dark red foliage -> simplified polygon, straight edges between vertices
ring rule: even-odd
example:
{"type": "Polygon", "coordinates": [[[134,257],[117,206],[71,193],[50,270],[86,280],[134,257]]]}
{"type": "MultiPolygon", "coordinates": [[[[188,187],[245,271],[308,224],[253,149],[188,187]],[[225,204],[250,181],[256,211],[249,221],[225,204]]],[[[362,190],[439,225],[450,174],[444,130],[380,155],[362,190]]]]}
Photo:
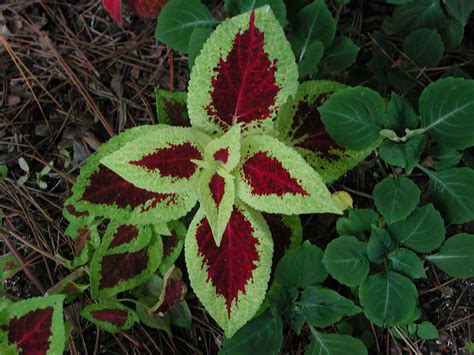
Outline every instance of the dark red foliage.
{"type": "Polygon", "coordinates": [[[119,225],[109,246],[109,248],[113,248],[121,245],[129,243],[138,236],[139,231],[136,227],[129,225],[119,225]]]}
{"type": "Polygon", "coordinates": [[[299,185],[297,180],[291,177],[288,172],[277,159],[268,156],[266,152],[258,152],[243,163],[243,170],[246,180],[250,185],[252,189],[252,193],[258,195],[273,195],[282,196],[286,194],[299,194],[304,196],[309,194],[299,185]]]}
{"type": "Polygon", "coordinates": [[[216,118],[224,127],[241,122],[247,123],[268,118],[274,110],[275,100],[280,88],[275,79],[276,63],[272,63],[264,49],[264,34],[255,25],[254,13],[252,13],[248,29],[236,35],[232,48],[225,59],[221,58],[216,69],[217,75],[212,80],[211,102],[207,109],[209,115],[216,118]]]}
{"type": "Polygon", "coordinates": [[[153,153],[147,155],[138,161],[129,161],[130,164],[144,167],[152,171],[155,170],[159,170],[161,176],[168,176],[179,179],[187,178],[189,179],[194,173],[197,167],[191,160],[201,160],[202,156],[199,150],[195,146],[188,142],[177,145],[170,144],[170,146],[165,148],[159,148],[153,153]]]}
{"type": "Polygon", "coordinates": [[[122,0],[102,0],[104,7],[111,17],[115,20],[117,24],[122,25],[123,21],[122,20],[122,0]]]}
{"type": "Polygon", "coordinates": [[[214,201],[218,207],[219,207],[223,197],[225,190],[225,181],[223,177],[216,173],[211,177],[211,179],[209,183],[209,187],[214,201]]]}
{"type": "Polygon", "coordinates": [[[80,290],[74,283],[70,282],[64,288],[62,292],[63,293],[69,294],[74,293],[80,292],[80,290]]]}
{"type": "Polygon", "coordinates": [[[180,301],[184,300],[187,290],[186,284],[180,279],[174,278],[170,278],[166,284],[165,289],[165,296],[163,302],[157,310],[157,312],[161,313],[165,313],[173,306],[180,301]]]}
{"type": "Polygon", "coordinates": [[[229,319],[231,316],[231,306],[234,301],[238,305],[238,295],[239,291],[245,294],[247,282],[252,278],[253,272],[256,268],[256,262],[260,259],[256,248],[259,242],[253,235],[254,230],[251,224],[240,211],[235,208],[234,209],[222,238],[220,247],[216,246],[208,221],[204,218],[200,223],[196,232],[196,236],[198,247],[198,254],[204,258],[202,268],[207,265],[208,278],[216,288],[216,294],[225,296],[229,319]]]}
{"type": "Polygon", "coordinates": [[[179,240],[178,235],[174,232],[169,236],[162,236],[163,246],[163,258],[166,258],[170,256],[174,249],[178,246],[179,240]]]}
{"type": "Polygon", "coordinates": [[[108,288],[116,286],[121,281],[125,281],[137,276],[147,268],[149,257],[147,249],[131,253],[123,253],[103,256],[100,283],[100,289],[108,288]]]}
{"type": "MultiPolygon", "coordinates": [[[[96,204],[115,205],[121,208],[131,207],[132,209],[144,204],[149,200],[153,200],[151,207],[163,201],[167,201],[167,205],[176,204],[176,194],[169,194],[157,193],[138,188],[122,178],[111,170],[106,167],[101,165],[98,171],[90,176],[90,184],[86,189],[81,199],[96,204]]],[[[142,208],[144,211],[149,209],[142,208]]]]}
{"type": "Polygon", "coordinates": [[[13,318],[8,325],[8,339],[9,343],[15,343],[20,350],[20,355],[39,355],[46,354],[49,347],[49,338],[51,334],[53,307],[48,307],[48,308],[31,311],[19,318],[13,318]]]}
{"type": "Polygon", "coordinates": [[[330,153],[329,150],[334,149],[339,149],[344,151],[344,148],[338,145],[330,136],[326,130],[319,113],[318,109],[321,105],[329,96],[329,94],[321,94],[310,104],[306,101],[301,101],[299,104],[293,120],[292,128],[297,130],[293,131],[293,140],[300,140],[294,145],[314,152],[319,153],[325,158],[335,160],[339,158],[339,156],[330,153]]]}
{"type": "Polygon", "coordinates": [[[164,104],[164,109],[168,118],[169,124],[173,126],[180,126],[189,127],[190,125],[186,104],[182,102],[175,101],[171,99],[163,98],[164,104]]]}
{"type": "Polygon", "coordinates": [[[284,256],[286,249],[290,246],[291,242],[292,231],[289,227],[284,224],[282,215],[274,214],[263,213],[263,217],[264,217],[269,227],[272,237],[274,245],[274,251],[272,259],[272,270],[276,269],[276,266],[280,259],[284,256]]]}
{"type": "Polygon", "coordinates": [[[225,164],[227,163],[229,156],[229,149],[227,148],[223,148],[215,152],[213,156],[215,160],[220,161],[225,164]]]}
{"type": "Polygon", "coordinates": [[[128,317],[128,313],[126,311],[117,309],[103,309],[99,310],[96,310],[91,312],[91,316],[94,318],[98,320],[107,322],[120,327],[124,325],[126,322],[128,317]]]}

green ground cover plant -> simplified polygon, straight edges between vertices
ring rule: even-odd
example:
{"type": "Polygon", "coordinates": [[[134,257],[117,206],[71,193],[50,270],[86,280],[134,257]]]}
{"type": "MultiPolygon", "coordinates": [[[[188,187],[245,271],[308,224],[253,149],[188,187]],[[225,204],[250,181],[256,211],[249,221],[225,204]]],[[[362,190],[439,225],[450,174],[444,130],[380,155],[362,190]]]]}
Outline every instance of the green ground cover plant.
{"type": "MultiPolygon", "coordinates": [[[[458,47],[474,5],[474,1],[386,1],[397,6],[374,37],[375,41],[368,67],[374,78],[367,86],[348,86],[329,79],[332,73],[345,71],[355,63],[360,49],[348,35],[337,32],[337,19],[324,1],[296,2],[287,7],[284,1],[224,1],[225,20],[218,20],[200,0],[170,0],[159,14],[155,37],[178,52],[188,53],[191,74],[187,92],[155,89],[158,124],[129,128],[105,143],[85,162],[62,212],[69,223],[65,234],[75,242],[75,258],[61,258],[72,274],[50,289],[46,297],[16,300],[3,297],[0,303],[0,353],[62,353],[70,330],[63,316],[63,307],[88,292],[93,303],[83,308],[80,315],[106,332],[121,333],[139,323],[172,334],[173,326],[189,328],[192,318],[186,298],[194,294],[224,333],[220,354],[278,354],[282,346],[286,328],[300,336],[307,329],[312,339],[304,354],[367,354],[376,341],[375,336],[387,330],[410,346],[415,339],[438,339],[437,327],[424,319],[418,300],[417,280],[426,279],[426,266],[429,262],[454,279],[474,278],[474,235],[465,232],[447,233],[447,229],[474,221],[474,169],[467,150],[474,146],[474,83],[462,69],[453,65],[451,72],[426,86],[418,96],[410,94],[416,84],[409,74],[412,68],[434,68],[440,63],[446,50],[458,47]],[[378,155],[389,171],[372,189],[373,208],[354,208],[350,201],[341,204],[330,185],[371,155],[378,155]],[[303,232],[300,214],[337,214],[337,236],[326,245],[315,245],[303,232]],[[389,35],[401,36],[405,60],[401,66],[393,66],[394,49],[389,43],[389,35]],[[177,266],[179,255],[184,254],[185,268],[177,266]],[[290,27],[289,41],[283,28],[290,27]]],[[[0,280],[4,280],[21,267],[11,253],[0,258],[0,280]]],[[[338,1],[341,9],[350,1],[338,1]]]]}

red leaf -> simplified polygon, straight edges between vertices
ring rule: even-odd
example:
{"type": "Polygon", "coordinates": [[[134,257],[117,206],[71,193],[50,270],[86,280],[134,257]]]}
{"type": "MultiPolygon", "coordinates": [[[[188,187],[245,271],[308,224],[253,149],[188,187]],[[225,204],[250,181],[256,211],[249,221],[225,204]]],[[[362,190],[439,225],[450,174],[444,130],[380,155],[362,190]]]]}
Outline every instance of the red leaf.
{"type": "Polygon", "coordinates": [[[8,337],[9,343],[15,343],[20,350],[20,354],[29,355],[31,354],[38,355],[46,354],[49,347],[49,338],[51,335],[51,330],[53,310],[52,306],[47,308],[31,311],[19,318],[13,318],[10,322],[8,328],[8,337]]]}
{"type": "Polygon", "coordinates": [[[213,199],[218,207],[219,207],[223,197],[225,190],[225,181],[223,177],[216,173],[212,176],[212,177],[209,183],[209,188],[211,192],[213,199]]]}
{"type": "Polygon", "coordinates": [[[208,114],[215,117],[225,127],[241,122],[247,123],[257,120],[263,120],[267,118],[273,113],[275,101],[280,88],[275,79],[276,67],[274,62],[272,63],[264,49],[264,34],[255,25],[255,14],[252,13],[248,29],[242,33],[237,34],[232,47],[225,60],[221,58],[215,70],[217,74],[212,80],[211,102],[207,108],[208,114]]]}
{"type": "Polygon", "coordinates": [[[282,216],[277,214],[272,214],[264,213],[262,214],[266,221],[269,227],[272,237],[274,244],[274,251],[272,259],[272,271],[275,268],[279,260],[284,256],[286,249],[290,246],[291,242],[292,230],[288,226],[284,224],[282,216]]]}
{"type": "Polygon", "coordinates": [[[138,236],[139,231],[136,227],[129,225],[120,225],[117,229],[111,242],[109,246],[109,248],[113,248],[121,245],[129,243],[138,236]]]}
{"type": "Polygon", "coordinates": [[[270,195],[274,194],[280,196],[290,193],[294,195],[299,194],[304,196],[309,195],[299,184],[297,180],[291,177],[288,172],[278,160],[268,156],[266,152],[258,152],[243,163],[243,170],[245,178],[252,188],[252,193],[259,195],[270,195]]]}
{"type": "Polygon", "coordinates": [[[306,101],[299,102],[298,107],[293,120],[292,129],[296,129],[293,134],[293,140],[300,140],[295,146],[310,150],[316,153],[320,153],[325,158],[334,160],[339,158],[339,156],[330,153],[329,150],[334,149],[339,149],[343,151],[346,150],[337,144],[330,136],[326,130],[319,113],[318,109],[324,101],[331,95],[327,93],[319,96],[310,104],[306,101]]]}
{"type": "Polygon", "coordinates": [[[229,156],[229,149],[227,148],[223,148],[215,152],[213,156],[215,160],[220,161],[225,164],[227,163],[229,156]]]}
{"type": "Polygon", "coordinates": [[[173,306],[184,299],[187,292],[187,288],[185,283],[180,279],[170,278],[166,284],[164,292],[165,292],[163,302],[157,310],[158,313],[165,313],[173,306]]]}
{"type": "Polygon", "coordinates": [[[102,265],[100,279],[100,289],[108,288],[116,286],[121,281],[130,279],[137,276],[147,268],[149,257],[147,249],[131,253],[122,253],[110,255],[105,255],[102,260],[102,265]]]}
{"type": "Polygon", "coordinates": [[[168,120],[170,125],[175,126],[191,127],[189,120],[187,108],[185,103],[176,101],[169,99],[163,98],[164,108],[168,120]]]}
{"type": "Polygon", "coordinates": [[[179,242],[179,238],[177,234],[176,234],[174,230],[170,236],[162,236],[163,246],[163,259],[165,259],[169,257],[174,249],[178,246],[179,242]]]}
{"type": "Polygon", "coordinates": [[[126,311],[115,309],[102,309],[100,310],[96,310],[91,312],[91,316],[101,321],[105,321],[112,324],[116,325],[120,327],[124,325],[126,322],[128,317],[128,313],[126,311]]]}
{"type": "Polygon", "coordinates": [[[256,247],[260,243],[253,235],[254,230],[251,224],[240,211],[234,208],[226,229],[223,235],[220,247],[216,246],[213,235],[208,222],[205,218],[201,221],[196,233],[196,237],[198,246],[198,254],[204,257],[202,268],[207,264],[208,280],[211,280],[216,289],[217,294],[225,296],[229,319],[230,317],[231,305],[235,301],[237,305],[239,291],[245,294],[245,288],[247,283],[252,277],[253,272],[256,268],[256,262],[260,259],[256,247]]]}
{"type": "Polygon", "coordinates": [[[146,18],[157,18],[161,10],[165,5],[165,1],[159,0],[128,0],[127,2],[130,7],[140,16],[146,18]]]}
{"type": "Polygon", "coordinates": [[[90,178],[90,184],[86,189],[81,199],[92,203],[110,205],[116,204],[120,208],[125,208],[129,205],[132,209],[144,204],[149,200],[153,200],[152,204],[146,209],[142,209],[145,211],[153,207],[158,203],[168,199],[168,204],[175,204],[176,195],[151,192],[134,186],[106,167],[101,165],[98,172],[94,173],[90,178]]]}
{"type": "Polygon", "coordinates": [[[114,19],[117,24],[122,25],[122,0],[102,0],[104,7],[110,16],[114,19]]]}
{"type": "Polygon", "coordinates": [[[202,156],[199,150],[195,146],[188,142],[177,145],[170,144],[170,146],[166,148],[159,148],[153,153],[147,155],[138,161],[129,161],[130,164],[144,167],[150,170],[159,170],[161,176],[168,176],[180,179],[185,178],[189,179],[193,175],[197,168],[191,160],[201,160],[202,156]]]}

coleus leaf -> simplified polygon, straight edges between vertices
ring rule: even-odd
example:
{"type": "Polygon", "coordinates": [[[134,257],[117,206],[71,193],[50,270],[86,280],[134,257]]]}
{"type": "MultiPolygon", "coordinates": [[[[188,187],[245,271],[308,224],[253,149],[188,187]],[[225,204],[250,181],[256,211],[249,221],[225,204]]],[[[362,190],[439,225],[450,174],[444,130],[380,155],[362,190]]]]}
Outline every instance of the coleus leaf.
{"type": "Polygon", "coordinates": [[[185,259],[192,288],[209,313],[224,330],[226,337],[230,338],[233,334],[255,315],[265,297],[265,293],[270,275],[273,244],[268,227],[260,213],[247,208],[240,204],[236,204],[233,210],[219,248],[216,244],[210,227],[205,217],[203,209],[198,210],[188,230],[185,243],[185,259]]]}
{"type": "Polygon", "coordinates": [[[290,46],[280,25],[268,5],[248,13],[234,17],[223,22],[208,39],[195,63],[189,84],[188,107],[192,125],[208,132],[224,131],[236,123],[243,123],[243,129],[262,129],[271,125],[277,110],[286,100],[288,96],[296,93],[298,72],[290,46]]]}
{"type": "Polygon", "coordinates": [[[160,13],[161,9],[166,5],[166,0],[127,0],[127,4],[133,9],[136,14],[142,17],[147,18],[157,18],[160,13]]]}
{"type": "Polygon", "coordinates": [[[187,94],[186,92],[178,91],[170,92],[170,91],[157,88],[155,91],[156,101],[157,115],[159,123],[174,126],[183,126],[187,127],[190,126],[189,118],[186,105],[187,94]]]}
{"type": "Polygon", "coordinates": [[[127,330],[133,327],[134,323],[138,321],[138,317],[134,311],[118,302],[107,301],[109,302],[103,302],[90,305],[81,310],[81,316],[85,318],[92,323],[107,331],[114,333],[118,332],[122,330],[127,330]]]}
{"type": "Polygon", "coordinates": [[[107,253],[111,254],[115,254],[138,251],[146,247],[150,243],[152,236],[152,232],[150,226],[136,226],[129,224],[125,224],[112,220],[109,224],[103,238],[102,244],[107,246],[107,253]]]}
{"type": "Polygon", "coordinates": [[[201,208],[204,210],[207,220],[210,226],[217,246],[220,246],[222,237],[232,213],[235,200],[235,185],[233,176],[226,174],[220,174],[219,171],[209,170],[204,170],[202,173],[199,185],[199,191],[201,208]]]}
{"type": "Polygon", "coordinates": [[[89,260],[93,252],[100,244],[100,237],[97,230],[97,226],[98,222],[93,219],[88,218],[86,219],[77,219],[70,222],[64,233],[67,236],[74,240],[74,252],[75,258],[72,260],[62,259],[68,269],[73,269],[79,266],[86,264],[89,260]]]}
{"type": "Polygon", "coordinates": [[[223,167],[227,172],[231,172],[238,164],[240,160],[241,136],[241,130],[240,125],[236,125],[223,135],[222,136],[211,141],[205,148],[205,161],[211,166],[223,167]]]}
{"type": "Polygon", "coordinates": [[[296,248],[301,245],[303,233],[303,230],[299,216],[293,215],[285,215],[262,213],[263,216],[270,230],[274,245],[274,251],[272,261],[272,266],[273,272],[280,260],[287,252],[296,248]]]}
{"type": "Polygon", "coordinates": [[[21,269],[21,266],[12,254],[6,254],[0,257],[0,283],[4,280],[8,279],[10,277],[14,274],[19,270],[21,269]]]}
{"type": "Polygon", "coordinates": [[[245,138],[242,142],[242,159],[238,170],[239,178],[237,184],[237,196],[252,207],[263,212],[289,214],[314,213],[342,213],[332,200],[329,192],[321,178],[305,161],[297,152],[270,136],[252,135],[245,138]]]}
{"type": "Polygon", "coordinates": [[[118,25],[122,25],[123,24],[122,15],[122,0],[102,0],[102,3],[104,7],[109,14],[115,21],[118,25]]]}
{"type": "Polygon", "coordinates": [[[164,274],[164,285],[160,296],[158,301],[154,307],[150,308],[149,313],[156,313],[162,316],[172,307],[178,303],[184,300],[187,292],[187,287],[182,278],[182,274],[181,270],[173,266],[164,274]]]}
{"type": "Polygon", "coordinates": [[[10,304],[6,308],[1,311],[2,315],[0,318],[0,329],[5,329],[9,343],[15,345],[19,354],[62,354],[66,343],[65,330],[63,315],[63,295],[55,295],[51,296],[31,298],[18,302],[10,304]]]}
{"type": "Polygon", "coordinates": [[[171,233],[168,235],[161,235],[163,246],[163,259],[160,265],[159,269],[161,274],[164,275],[170,268],[175,262],[181,253],[183,247],[186,234],[187,230],[185,226],[182,222],[178,221],[173,221],[169,223],[171,233]]]}
{"type": "Polygon", "coordinates": [[[120,292],[134,288],[150,277],[158,268],[162,259],[163,247],[161,238],[157,237],[152,238],[150,244],[139,250],[134,250],[140,241],[133,239],[127,243],[119,246],[111,247],[117,239],[116,228],[116,224],[111,224],[106,232],[101,245],[94,253],[90,266],[90,274],[91,294],[94,299],[110,297],[120,292]],[[127,251],[127,245],[130,245],[131,250],[127,251]]]}
{"type": "Polygon", "coordinates": [[[72,189],[73,194],[65,203],[64,216],[70,220],[77,215],[84,218],[88,216],[81,214],[86,213],[92,216],[99,216],[124,221],[128,221],[133,224],[142,224],[166,222],[173,218],[179,218],[185,215],[195,204],[195,200],[184,194],[152,192],[145,187],[140,188],[127,181],[100,163],[101,159],[116,151],[131,141],[147,135],[151,131],[159,130],[167,126],[149,126],[145,125],[124,131],[101,146],[94,155],[90,156],[82,169],[72,189]]]}
{"type": "Polygon", "coordinates": [[[173,127],[159,128],[149,127],[147,134],[130,142],[120,149],[102,159],[101,163],[137,187],[160,193],[192,193],[193,184],[197,183],[199,169],[194,161],[203,159],[204,148],[210,140],[208,136],[193,128],[173,127]]]}
{"type": "Polygon", "coordinates": [[[346,87],[336,82],[324,81],[307,81],[299,85],[297,94],[289,99],[279,112],[276,125],[284,141],[293,146],[303,157],[321,176],[325,182],[334,181],[367,157],[378,144],[360,151],[351,151],[337,144],[328,133],[321,119],[318,109],[332,94],[346,87]]]}

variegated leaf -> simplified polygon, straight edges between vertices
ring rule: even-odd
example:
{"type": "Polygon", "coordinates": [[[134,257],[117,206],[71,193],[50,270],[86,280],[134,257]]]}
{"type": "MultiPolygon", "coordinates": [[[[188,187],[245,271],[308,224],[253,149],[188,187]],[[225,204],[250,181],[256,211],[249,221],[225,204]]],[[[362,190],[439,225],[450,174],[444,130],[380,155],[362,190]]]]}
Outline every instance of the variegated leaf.
{"type": "Polygon", "coordinates": [[[187,230],[185,226],[182,222],[178,221],[173,221],[169,223],[170,234],[166,235],[162,234],[161,236],[163,245],[163,259],[160,265],[159,269],[161,274],[164,275],[169,268],[174,264],[176,260],[179,256],[183,247],[186,234],[187,230]]]}
{"type": "Polygon", "coordinates": [[[187,292],[187,287],[182,278],[182,274],[181,270],[177,268],[174,265],[165,273],[163,283],[163,288],[161,294],[157,303],[151,308],[150,307],[149,313],[156,313],[161,316],[162,316],[176,304],[184,300],[187,292]]]}
{"type": "Polygon", "coordinates": [[[235,200],[235,189],[234,176],[227,174],[220,174],[219,171],[211,170],[203,170],[199,187],[199,199],[201,206],[205,213],[208,222],[211,228],[217,246],[220,246],[222,237],[227,225],[232,212],[235,200]]]}
{"type": "Polygon", "coordinates": [[[192,125],[211,133],[225,131],[231,126],[237,123],[243,123],[243,130],[263,129],[272,125],[278,109],[288,97],[296,92],[298,72],[293,53],[282,29],[268,5],[258,9],[224,21],[216,29],[206,42],[194,65],[189,85],[188,107],[192,125]]]}
{"type": "Polygon", "coordinates": [[[184,193],[196,196],[195,185],[198,181],[199,175],[199,169],[195,162],[204,159],[204,147],[211,141],[208,136],[196,129],[179,127],[155,128],[151,127],[145,135],[128,143],[120,149],[102,159],[101,163],[123,178],[137,187],[160,193],[184,193]]]}
{"type": "Polygon", "coordinates": [[[332,200],[330,193],[320,177],[305,161],[297,152],[274,138],[262,135],[252,135],[245,138],[242,143],[242,158],[238,170],[237,195],[246,203],[258,210],[270,213],[292,214],[311,213],[342,213],[332,200]]]}
{"type": "Polygon", "coordinates": [[[224,330],[226,337],[230,338],[233,334],[255,315],[264,299],[267,286],[270,276],[273,245],[269,229],[261,214],[241,205],[235,205],[219,247],[216,244],[209,224],[202,209],[197,212],[188,230],[185,243],[185,259],[192,288],[209,313],[224,330]]]}
{"type": "Polygon", "coordinates": [[[209,166],[225,167],[223,168],[230,173],[238,164],[240,160],[241,130],[240,124],[232,127],[230,130],[220,137],[213,140],[208,144],[205,150],[205,159],[209,166]]]}
{"type": "Polygon", "coordinates": [[[294,147],[313,168],[318,172],[325,182],[334,181],[367,157],[377,145],[357,152],[348,150],[336,143],[327,132],[320,117],[319,108],[333,93],[345,87],[344,85],[335,82],[325,81],[308,81],[300,84],[296,95],[288,100],[282,107],[278,114],[277,123],[277,129],[280,133],[283,140],[294,147]]]}
{"type": "Polygon", "coordinates": [[[107,331],[114,333],[132,328],[135,323],[139,321],[138,317],[134,311],[118,302],[109,301],[107,302],[103,302],[90,305],[81,310],[81,316],[85,318],[94,324],[107,331]]]}
{"type": "Polygon", "coordinates": [[[160,193],[149,191],[147,187],[139,188],[121,177],[100,163],[101,159],[118,150],[133,140],[146,136],[151,131],[155,131],[167,126],[149,126],[145,125],[124,131],[101,146],[96,153],[89,157],[72,189],[73,194],[65,203],[63,214],[70,222],[74,219],[98,216],[114,219],[135,224],[161,223],[184,216],[195,205],[195,200],[184,193],[180,194],[174,193],[160,193]]]}
{"type": "Polygon", "coordinates": [[[156,88],[155,92],[158,121],[161,124],[166,124],[172,126],[178,126],[189,127],[190,123],[186,105],[187,93],[182,91],[178,91],[170,92],[170,91],[156,88]]]}

